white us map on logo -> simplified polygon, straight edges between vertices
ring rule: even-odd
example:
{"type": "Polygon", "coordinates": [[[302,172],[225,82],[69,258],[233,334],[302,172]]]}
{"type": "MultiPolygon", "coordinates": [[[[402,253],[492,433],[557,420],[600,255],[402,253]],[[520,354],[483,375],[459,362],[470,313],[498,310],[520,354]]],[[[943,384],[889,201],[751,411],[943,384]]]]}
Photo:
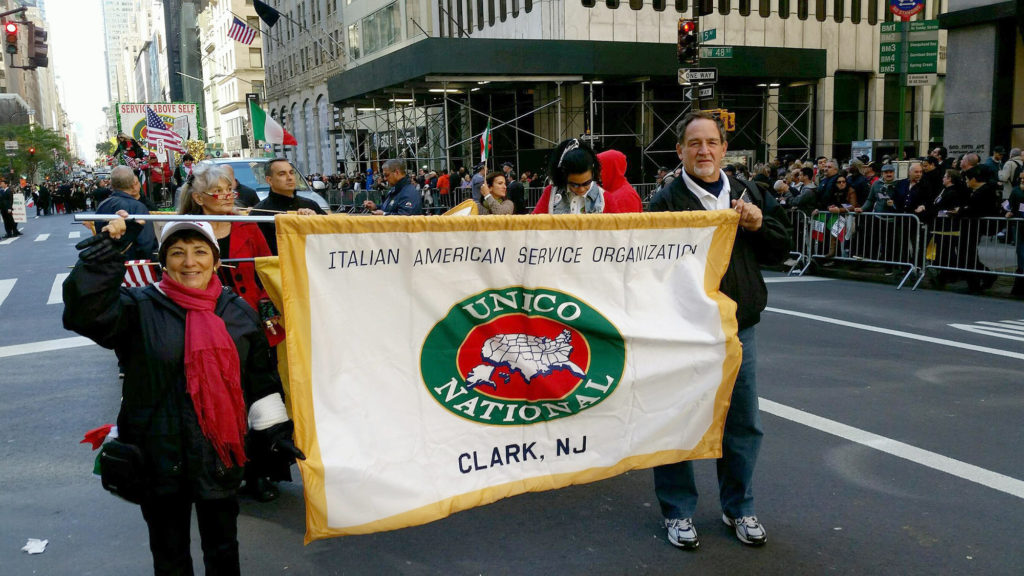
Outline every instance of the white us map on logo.
{"type": "Polygon", "coordinates": [[[506,385],[509,377],[513,372],[520,372],[528,385],[536,375],[547,375],[557,370],[565,370],[580,378],[585,377],[585,371],[569,359],[574,349],[572,345],[572,336],[569,330],[563,330],[560,335],[553,339],[525,334],[499,334],[486,340],[480,350],[483,363],[474,367],[466,377],[466,389],[472,389],[481,385],[498,388],[493,378],[495,370],[500,367],[508,367],[509,375],[499,375],[506,385]]]}

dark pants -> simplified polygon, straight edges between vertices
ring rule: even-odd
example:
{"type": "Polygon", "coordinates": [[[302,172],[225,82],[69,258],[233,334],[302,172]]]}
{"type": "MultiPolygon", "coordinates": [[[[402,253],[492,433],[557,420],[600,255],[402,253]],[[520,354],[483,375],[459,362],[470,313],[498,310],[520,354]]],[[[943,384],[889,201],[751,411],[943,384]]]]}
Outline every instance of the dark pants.
{"type": "MultiPolygon", "coordinates": [[[[719,489],[719,497],[722,510],[731,519],[755,514],[752,487],[752,478],[763,435],[761,427],[756,384],[756,338],[754,326],[739,330],[738,335],[743,347],[743,355],[740,369],[736,379],[726,420],[723,437],[723,456],[716,461],[719,489]]],[[[698,495],[694,477],[692,460],[654,467],[655,489],[665,519],[692,518],[696,509],[698,495]]]]}
{"type": "Polygon", "coordinates": [[[17,225],[14,219],[13,214],[9,213],[8,210],[2,210],[2,218],[4,226],[5,232],[5,236],[16,236],[20,233],[17,230],[17,225]]]}
{"type": "Polygon", "coordinates": [[[190,550],[191,507],[195,506],[204,557],[205,572],[208,576],[239,575],[240,571],[237,537],[237,517],[239,513],[239,505],[235,497],[220,499],[193,501],[185,496],[174,495],[158,497],[142,505],[142,511],[149,528],[150,546],[156,575],[194,575],[190,550]]]}

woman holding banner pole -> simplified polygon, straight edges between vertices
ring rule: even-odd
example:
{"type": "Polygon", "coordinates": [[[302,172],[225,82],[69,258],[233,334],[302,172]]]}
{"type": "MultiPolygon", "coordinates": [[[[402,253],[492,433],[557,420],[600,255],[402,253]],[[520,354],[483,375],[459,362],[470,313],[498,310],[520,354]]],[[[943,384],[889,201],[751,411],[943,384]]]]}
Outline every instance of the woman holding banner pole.
{"type": "MultiPolygon", "coordinates": [[[[271,364],[265,337],[255,312],[238,296],[223,289],[215,273],[221,262],[218,243],[209,222],[170,222],[162,229],[158,260],[165,271],[161,282],[141,288],[122,288],[125,260],[114,242],[139,225],[125,223],[126,212],[103,227],[102,232],[78,244],[80,259],[64,284],[64,326],[116,351],[126,364],[118,423],[118,444],[135,450],[137,463],[119,467],[121,478],[141,486],[125,497],[139,504],[148,527],[155,574],[193,574],[190,546],[191,514],[195,507],[207,574],[239,574],[236,494],[246,461],[245,435],[251,428],[272,455],[290,461],[305,458],[292,441],[293,426],[282,401],[280,382],[271,364]]],[[[106,465],[101,457],[101,470],[106,480],[106,465]]],[[[117,484],[109,489],[119,494],[117,484]]]]}
{"type": "MultiPolygon", "coordinates": [[[[235,261],[234,268],[220,267],[218,276],[224,286],[230,287],[258,313],[276,365],[276,346],[284,340],[285,334],[279,315],[257,275],[253,258],[273,255],[260,229],[255,223],[237,221],[233,222],[211,222],[220,252],[235,261]]],[[[222,166],[200,163],[195,166],[182,188],[180,214],[225,216],[236,214],[237,192],[233,190],[233,179],[222,166]]],[[[290,466],[274,461],[267,462],[252,458],[246,467],[244,492],[261,502],[268,502],[277,498],[279,493],[272,480],[291,480],[290,466]]]]}

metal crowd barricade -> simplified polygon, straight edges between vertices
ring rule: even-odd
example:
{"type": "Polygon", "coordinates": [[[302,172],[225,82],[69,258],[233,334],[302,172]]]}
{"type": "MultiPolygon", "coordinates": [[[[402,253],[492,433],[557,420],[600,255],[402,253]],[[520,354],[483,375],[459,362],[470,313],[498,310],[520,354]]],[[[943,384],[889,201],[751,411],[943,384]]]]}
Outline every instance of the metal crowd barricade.
{"type": "Polygon", "coordinates": [[[791,229],[791,243],[792,249],[789,254],[792,262],[786,275],[792,276],[802,276],[811,265],[809,244],[811,225],[807,214],[792,208],[788,213],[791,229]]]}
{"type": "Polygon", "coordinates": [[[944,215],[936,218],[928,234],[924,264],[926,270],[946,271],[963,275],[973,275],[976,280],[988,276],[992,280],[998,276],[1024,277],[1020,271],[1024,262],[1024,219],[995,217],[977,218],[966,218],[944,215]]]}
{"type": "Polygon", "coordinates": [[[923,274],[927,230],[915,214],[856,212],[837,214],[824,211],[810,216],[798,211],[794,220],[794,245],[801,256],[798,263],[803,265],[797,273],[795,264],[791,270],[790,274],[803,275],[815,261],[841,261],[873,263],[906,268],[906,272],[896,288],[900,290],[913,275],[919,277],[913,288],[917,287],[923,274]]]}

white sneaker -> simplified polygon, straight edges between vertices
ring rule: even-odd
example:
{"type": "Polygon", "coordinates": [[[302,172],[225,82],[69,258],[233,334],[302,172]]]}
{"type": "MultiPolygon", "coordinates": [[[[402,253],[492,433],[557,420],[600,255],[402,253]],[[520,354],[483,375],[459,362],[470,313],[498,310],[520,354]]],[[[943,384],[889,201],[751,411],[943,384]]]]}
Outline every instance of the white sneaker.
{"type": "Polygon", "coordinates": [[[690,550],[696,549],[699,545],[699,539],[691,518],[683,518],[681,519],[665,519],[665,525],[669,542],[675,546],[683,549],[690,550]]]}
{"type": "Polygon", "coordinates": [[[767,540],[766,532],[763,526],[758,520],[756,516],[745,516],[733,519],[724,514],[722,517],[724,523],[729,526],[735,528],[736,537],[745,544],[753,546],[760,546],[765,544],[767,540]]]}

